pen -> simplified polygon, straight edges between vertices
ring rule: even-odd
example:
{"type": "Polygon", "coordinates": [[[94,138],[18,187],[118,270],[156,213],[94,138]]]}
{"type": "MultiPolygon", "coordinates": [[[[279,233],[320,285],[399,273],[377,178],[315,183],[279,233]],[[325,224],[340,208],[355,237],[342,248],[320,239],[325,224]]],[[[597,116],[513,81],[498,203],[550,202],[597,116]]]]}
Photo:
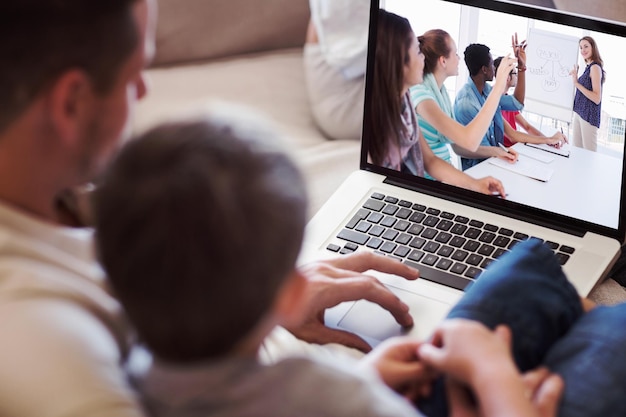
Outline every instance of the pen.
{"type": "Polygon", "coordinates": [[[505,152],[510,153],[509,149],[506,148],[502,143],[498,143],[498,144],[505,152]]]}

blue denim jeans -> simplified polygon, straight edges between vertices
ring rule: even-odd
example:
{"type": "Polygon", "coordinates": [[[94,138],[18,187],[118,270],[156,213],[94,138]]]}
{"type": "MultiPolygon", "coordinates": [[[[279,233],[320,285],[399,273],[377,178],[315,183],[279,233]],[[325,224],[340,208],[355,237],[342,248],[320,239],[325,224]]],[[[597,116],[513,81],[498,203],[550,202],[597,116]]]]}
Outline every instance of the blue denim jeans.
{"type": "MultiPolygon", "coordinates": [[[[599,307],[588,313],[584,314],[577,291],[568,281],[550,249],[535,239],[517,244],[514,249],[491,265],[466,292],[459,302],[449,313],[448,318],[464,318],[478,321],[493,329],[497,324],[505,324],[510,327],[513,337],[513,356],[519,369],[523,372],[543,365],[564,377],[566,386],[559,412],[560,417],[626,416],[626,356],[623,352],[626,341],[626,333],[621,326],[626,318],[626,305],[611,307],[599,307]]],[[[448,413],[442,379],[436,383],[433,397],[418,404],[420,411],[431,417],[446,417],[448,413]]]]}

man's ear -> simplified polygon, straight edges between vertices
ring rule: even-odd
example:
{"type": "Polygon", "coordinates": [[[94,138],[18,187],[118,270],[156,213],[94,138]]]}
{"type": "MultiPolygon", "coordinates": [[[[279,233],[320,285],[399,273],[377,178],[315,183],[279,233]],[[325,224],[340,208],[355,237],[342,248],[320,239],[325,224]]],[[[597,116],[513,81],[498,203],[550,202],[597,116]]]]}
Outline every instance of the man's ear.
{"type": "Polygon", "coordinates": [[[295,268],[285,281],[278,293],[273,304],[273,312],[275,317],[280,321],[279,325],[288,326],[294,324],[299,324],[303,319],[307,282],[306,278],[295,268]]]}
{"type": "Polygon", "coordinates": [[[81,132],[81,128],[93,113],[94,97],[94,93],[92,83],[90,78],[84,71],[77,69],[73,69],[65,72],[57,79],[48,92],[48,112],[53,128],[59,137],[66,141],[74,141],[80,138],[81,132]]]}

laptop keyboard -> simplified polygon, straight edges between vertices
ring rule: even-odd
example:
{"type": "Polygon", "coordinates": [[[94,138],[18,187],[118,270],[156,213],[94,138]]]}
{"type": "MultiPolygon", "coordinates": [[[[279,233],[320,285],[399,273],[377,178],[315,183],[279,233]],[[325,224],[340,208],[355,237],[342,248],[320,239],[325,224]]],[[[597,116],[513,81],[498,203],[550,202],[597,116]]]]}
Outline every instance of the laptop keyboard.
{"type": "MultiPolygon", "coordinates": [[[[344,242],[343,246],[335,244],[328,244],[327,249],[334,252],[345,254],[353,252],[362,247],[397,259],[420,270],[422,278],[437,282],[462,290],[493,262],[506,253],[516,244],[523,240],[534,238],[526,234],[419,204],[374,192],[336,237],[344,242]]],[[[561,265],[565,264],[573,253],[575,248],[550,241],[544,241],[552,249],[561,265]]]]}

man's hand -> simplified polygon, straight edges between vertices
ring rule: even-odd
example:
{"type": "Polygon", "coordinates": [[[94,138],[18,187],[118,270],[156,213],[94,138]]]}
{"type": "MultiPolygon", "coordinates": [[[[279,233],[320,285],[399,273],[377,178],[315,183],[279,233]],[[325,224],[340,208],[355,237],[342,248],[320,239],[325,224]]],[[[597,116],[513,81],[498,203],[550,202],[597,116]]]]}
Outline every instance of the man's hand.
{"type": "Polygon", "coordinates": [[[412,402],[430,395],[436,374],[431,368],[427,367],[418,359],[417,350],[421,343],[411,337],[396,337],[385,340],[361,360],[360,366],[372,368],[376,370],[385,384],[412,402]]]}
{"type": "Polygon", "coordinates": [[[364,272],[373,270],[396,275],[412,280],[419,278],[419,271],[391,258],[363,251],[329,260],[321,261],[302,266],[299,271],[308,279],[305,297],[305,319],[300,325],[287,327],[290,332],[300,339],[312,343],[324,344],[329,343],[339,343],[366,352],[371,351],[371,346],[360,337],[349,332],[326,327],[324,323],[324,311],[346,301],[366,300],[376,303],[391,313],[399,324],[407,328],[413,325],[408,306],[374,277],[364,272]]]}

